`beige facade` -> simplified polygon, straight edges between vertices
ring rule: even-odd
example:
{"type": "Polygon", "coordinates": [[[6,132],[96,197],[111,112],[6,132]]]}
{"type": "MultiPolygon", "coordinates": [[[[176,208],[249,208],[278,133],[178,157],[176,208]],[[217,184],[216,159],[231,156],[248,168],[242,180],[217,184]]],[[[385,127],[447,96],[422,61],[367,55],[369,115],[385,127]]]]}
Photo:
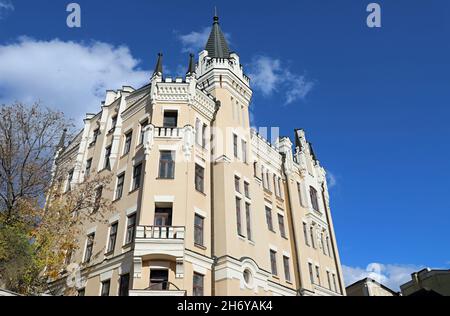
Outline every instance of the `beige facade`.
{"type": "Polygon", "coordinates": [[[347,287],[346,290],[347,296],[384,296],[382,297],[391,296],[399,296],[399,293],[392,290],[380,283],[370,278],[366,278],[359,281],[347,287]]]}
{"type": "Polygon", "coordinates": [[[296,130],[294,146],[289,138],[279,138],[272,144],[250,128],[249,110],[252,94],[249,78],[245,76],[237,54],[230,53],[215,16],[212,33],[205,50],[200,53],[196,64],[191,60],[186,78],[163,78],[161,55],[149,84],[137,90],[127,86],[117,91],[108,91],[100,113],[86,116],[84,128],[68,147],[59,152],[58,164],[75,161],[73,173],[70,177],[73,185],[84,182],[86,173],[112,175],[115,180],[103,192],[104,197],[113,200],[115,211],[100,210],[106,221],[80,223],[79,250],[70,260],[82,267],[80,282],[75,285],[81,294],[94,296],[103,294],[119,295],[121,281],[133,296],[166,295],[244,296],[259,295],[345,295],[338,249],[330,211],[326,175],[306,138],[303,130],[296,130]],[[112,238],[115,246],[109,250],[112,238]]]}

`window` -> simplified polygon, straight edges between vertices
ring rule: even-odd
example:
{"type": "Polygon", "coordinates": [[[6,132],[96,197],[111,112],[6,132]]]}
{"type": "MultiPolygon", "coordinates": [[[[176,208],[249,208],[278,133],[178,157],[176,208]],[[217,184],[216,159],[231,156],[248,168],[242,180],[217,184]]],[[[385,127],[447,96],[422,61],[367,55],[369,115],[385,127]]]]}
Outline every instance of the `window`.
{"type": "Polygon", "coordinates": [[[130,132],[125,135],[125,140],[124,151],[123,155],[127,155],[130,151],[131,150],[132,138],[132,132],[130,132]]]}
{"type": "Polygon", "coordinates": [[[271,191],[271,186],[269,178],[270,180],[270,174],[267,170],[266,174],[266,178],[267,190],[270,191],[271,191]]]}
{"type": "Polygon", "coordinates": [[[89,263],[91,259],[93,253],[93,249],[95,237],[95,233],[93,233],[89,235],[88,234],[87,239],[85,254],[85,258],[84,261],[85,263],[89,263]]]}
{"type": "Polygon", "coordinates": [[[305,240],[305,244],[308,246],[310,246],[310,244],[308,238],[308,231],[307,224],[305,223],[303,223],[303,231],[305,240]]]}
{"type": "Polygon", "coordinates": [[[129,243],[133,242],[135,234],[136,224],[137,215],[135,214],[128,216],[127,225],[126,240],[126,244],[131,244],[129,243]]]}
{"type": "Polygon", "coordinates": [[[244,140],[242,140],[242,160],[245,164],[246,163],[248,162],[247,157],[247,142],[244,140]]]}
{"type": "Polygon", "coordinates": [[[324,235],[325,234],[321,233],[321,240],[322,250],[324,255],[327,255],[326,251],[326,247],[324,239],[324,235]]]}
{"type": "Polygon", "coordinates": [[[238,235],[243,236],[242,230],[242,226],[241,209],[241,199],[237,198],[236,199],[236,209],[237,225],[237,229],[238,235]]]}
{"type": "Polygon", "coordinates": [[[196,143],[200,146],[202,145],[200,137],[202,136],[201,123],[200,119],[196,119],[195,127],[196,143]]]}
{"type": "Polygon", "coordinates": [[[66,192],[72,191],[71,190],[71,184],[73,180],[74,170],[75,169],[73,169],[69,171],[68,176],[67,184],[66,188],[66,192]]]}
{"type": "Polygon", "coordinates": [[[316,276],[318,284],[319,285],[321,284],[320,275],[320,269],[317,265],[316,267],[316,276]]]}
{"type": "Polygon", "coordinates": [[[329,236],[327,236],[326,241],[326,243],[328,254],[330,257],[333,257],[333,252],[331,250],[330,244],[330,240],[329,236]]]}
{"type": "Polygon", "coordinates": [[[273,176],[274,192],[277,197],[279,196],[278,188],[277,183],[277,179],[276,175],[273,175],[273,176]]]}
{"type": "Polygon", "coordinates": [[[268,227],[268,228],[270,231],[274,231],[273,223],[272,218],[272,210],[268,207],[265,208],[266,212],[266,219],[268,227]]]}
{"type": "Polygon", "coordinates": [[[147,120],[146,120],[139,125],[141,125],[140,128],[140,135],[139,144],[142,145],[144,141],[145,131],[146,127],[149,125],[149,121],[147,120]]]}
{"type": "Polygon", "coordinates": [[[276,253],[277,255],[276,251],[272,250],[270,250],[270,257],[271,267],[272,275],[277,276],[278,274],[277,268],[276,253]]]}
{"type": "Polygon", "coordinates": [[[123,173],[117,177],[117,185],[116,189],[115,200],[118,200],[122,198],[124,185],[125,175],[125,173],[123,173]]]}
{"type": "Polygon", "coordinates": [[[251,198],[250,195],[250,191],[249,184],[246,182],[244,182],[244,189],[245,197],[249,199],[251,198]]]}
{"type": "Polygon", "coordinates": [[[168,270],[151,270],[150,277],[150,286],[151,290],[160,290],[164,291],[169,290],[169,274],[168,270]]]}
{"type": "Polygon", "coordinates": [[[314,277],[313,266],[310,262],[308,265],[309,269],[310,280],[311,284],[315,284],[314,277]]]}
{"type": "Polygon", "coordinates": [[[98,128],[94,130],[93,135],[93,140],[91,144],[92,145],[96,143],[99,135],[100,135],[100,128],[99,130],[98,128]]]}
{"type": "Polygon", "coordinates": [[[246,220],[247,236],[248,240],[252,240],[251,220],[251,208],[250,204],[246,203],[246,220]]]}
{"type": "Polygon", "coordinates": [[[234,134],[233,135],[233,145],[234,157],[237,158],[238,158],[238,136],[234,134]]]}
{"type": "Polygon", "coordinates": [[[316,248],[316,246],[314,234],[314,227],[310,227],[310,232],[311,244],[313,248],[316,248]]]}
{"type": "Polygon", "coordinates": [[[113,116],[111,119],[111,125],[110,134],[112,131],[113,133],[117,125],[117,116],[113,116]]]}
{"type": "Polygon", "coordinates": [[[264,190],[265,189],[267,189],[267,185],[265,175],[265,169],[263,165],[261,168],[261,177],[264,190]]]}
{"type": "Polygon", "coordinates": [[[328,286],[329,290],[332,290],[331,280],[330,276],[330,272],[328,270],[327,272],[327,276],[328,286]]]}
{"type": "Polygon", "coordinates": [[[111,167],[110,162],[111,150],[111,146],[109,146],[105,149],[104,164],[104,169],[110,169],[111,167]]]}
{"type": "Polygon", "coordinates": [[[80,288],[77,292],[77,296],[82,297],[86,296],[85,295],[85,290],[83,287],[81,290],[80,288]]]}
{"type": "Polygon", "coordinates": [[[310,187],[310,193],[311,201],[313,209],[317,212],[319,212],[319,207],[317,194],[317,190],[312,187],[310,187]]]}
{"type": "Polygon", "coordinates": [[[200,274],[196,273],[194,273],[193,278],[193,296],[204,296],[204,276],[200,274]]]}
{"type": "Polygon", "coordinates": [[[160,163],[159,178],[162,179],[174,179],[175,171],[175,164],[174,160],[175,152],[169,151],[161,151],[160,156],[160,163]]]}
{"type": "Polygon", "coordinates": [[[101,291],[101,296],[109,296],[110,294],[110,280],[106,280],[101,283],[102,284],[101,291]]]}
{"type": "Polygon", "coordinates": [[[202,130],[202,147],[205,148],[206,148],[207,142],[207,127],[209,127],[205,124],[204,123],[202,130]]]}
{"type": "Polygon", "coordinates": [[[333,272],[333,280],[334,290],[335,292],[339,292],[340,294],[340,291],[337,286],[336,277],[336,276],[333,272]]]}
{"type": "MultiPolygon", "coordinates": [[[[171,227],[172,225],[172,216],[173,210],[172,206],[168,207],[156,207],[155,211],[154,226],[161,227],[171,227]]],[[[161,234],[163,233],[163,230],[160,230],[161,234]]]]}
{"type": "Polygon", "coordinates": [[[278,214],[278,220],[279,226],[281,237],[286,238],[286,234],[284,220],[284,216],[283,216],[280,214],[278,214]]]}
{"type": "Polygon", "coordinates": [[[88,160],[87,160],[86,164],[85,173],[85,179],[89,177],[91,172],[92,164],[92,158],[88,160]]]}
{"type": "Polygon", "coordinates": [[[111,225],[110,230],[109,240],[108,244],[107,253],[110,253],[114,251],[116,243],[118,228],[118,223],[115,223],[111,225]]]}
{"type": "Polygon", "coordinates": [[[130,274],[125,274],[120,276],[119,287],[119,296],[129,296],[129,284],[130,274]]]}
{"type": "Polygon", "coordinates": [[[201,216],[197,214],[195,214],[194,229],[194,241],[196,245],[204,247],[204,218],[201,216]]]}
{"type": "Polygon", "coordinates": [[[166,128],[176,128],[178,124],[178,112],[176,111],[166,111],[164,112],[164,116],[163,127],[166,128]]]}
{"type": "Polygon", "coordinates": [[[239,193],[241,192],[240,187],[240,178],[236,176],[235,177],[235,191],[239,193]]]}
{"type": "Polygon", "coordinates": [[[204,193],[204,175],[205,171],[204,168],[196,164],[195,167],[195,187],[197,191],[204,193]]]}
{"type": "Polygon", "coordinates": [[[279,197],[282,198],[283,198],[282,183],[282,182],[281,178],[278,178],[277,182],[279,197]]]}
{"type": "Polygon", "coordinates": [[[303,205],[302,197],[301,188],[301,183],[298,182],[297,185],[298,193],[299,201],[300,205],[303,205]]]}
{"type": "Polygon", "coordinates": [[[285,280],[289,282],[291,281],[290,269],[290,265],[289,261],[290,261],[289,257],[285,256],[283,256],[284,274],[285,272],[285,280]]]}
{"type": "Polygon", "coordinates": [[[95,195],[93,211],[93,213],[97,212],[100,208],[101,204],[103,190],[103,186],[100,186],[96,188],[95,195]]]}
{"type": "Polygon", "coordinates": [[[142,164],[138,164],[138,165],[134,167],[133,173],[132,186],[132,191],[138,190],[140,188],[141,182],[142,164]]]}

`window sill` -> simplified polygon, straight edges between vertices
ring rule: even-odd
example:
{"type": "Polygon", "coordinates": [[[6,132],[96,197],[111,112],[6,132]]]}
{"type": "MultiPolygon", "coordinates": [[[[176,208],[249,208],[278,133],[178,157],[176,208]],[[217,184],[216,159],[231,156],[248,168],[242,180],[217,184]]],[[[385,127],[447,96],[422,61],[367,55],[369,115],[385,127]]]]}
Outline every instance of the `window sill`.
{"type": "Polygon", "coordinates": [[[206,249],[207,251],[207,247],[203,246],[205,245],[194,244],[195,247],[205,251],[206,249]]]}
{"type": "Polygon", "coordinates": [[[157,177],[156,180],[161,181],[165,181],[163,180],[169,181],[173,181],[176,179],[174,178],[163,178],[157,177]]]}
{"type": "Polygon", "coordinates": [[[135,189],[134,189],[127,194],[130,195],[131,195],[139,191],[140,189],[140,187],[139,187],[135,189]]]}
{"type": "Polygon", "coordinates": [[[112,250],[104,254],[104,257],[107,259],[112,256],[113,256],[114,252],[114,250],[112,250]]]}
{"type": "Polygon", "coordinates": [[[127,250],[131,248],[133,244],[133,242],[130,242],[126,244],[122,247],[123,250],[127,250]]]}
{"type": "Polygon", "coordinates": [[[206,193],[203,192],[196,189],[196,192],[204,196],[205,198],[207,196],[206,193]]]}
{"type": "Polygon", "coordinates": [[[272,275],[272,279],[273,278],[277,280],[280,281],[280,277],[277,275],[272,275]]]}
{"type": "Polygon", "coordinates": [[[238,236],[239,239],[245,242],[246,240],[247,242],[247,238],[244,236],[240,234],[238,236]]]}
{"type": "Polygon", "coordinates": [[[119,159],[121,160],[126,157],[129,156],[130,152],[123,154],[119,159]]]}
{"type": "Polygon", "coordinates": [[[286,283],[290,285],[293,285],[293,282],[289,280],[286,280],[286,283]]]}
{"type": "Polygon", "coordinates": [[[114,200],[110,203],[115,204],[121,200],[123,198],[121,197],[119,198],[114,199],[114,200]]]}

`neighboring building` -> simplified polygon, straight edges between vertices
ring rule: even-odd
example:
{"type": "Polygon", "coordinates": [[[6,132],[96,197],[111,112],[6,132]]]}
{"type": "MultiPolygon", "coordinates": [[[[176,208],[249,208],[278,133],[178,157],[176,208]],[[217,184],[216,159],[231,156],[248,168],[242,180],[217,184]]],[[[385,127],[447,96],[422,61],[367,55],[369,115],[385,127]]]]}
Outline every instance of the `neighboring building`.
{"type": "Polygon", "coordinates": [[[394,291],[380,283],[370,278],[367,278],[360,280],[349,286],[346,289],[347,296],[399,296],[399,293],[394,291]]]}
{"type": "MultiPolygon", "coordinates": [[[[87,175],[95,173],[115,176],[109,190],[103,190],[104,196],[113,200],[118,213],[110,214],[100,209],[107,222],[80,223],[79,250],[71,256],[71,262],[82,265],[82,283],[78,287],[79,295],[128,295],[139,296],[162,295],[248,296],[253,295],[345,295],[340,260],[330,211],[326,175],[306,138],[303,130],[295,130],[295,147],[288,137],[279,138],[273,145],[250,129],[249,107],[252,96],[249,78],[245,75],[238,55],[230,50],[219,26],[218,17],[214,17],[214,24],[205,50],[200,52],[197,64],[191,54],[186,78],[163,78],[162,54],[159,55],[155,71],[148,84],[136,90],[130,87],[108,92],[100,113],[86,116],[84,128],[68,147],[60,150],[56,161],[58,166],[74,162],[68,169],[66,189],[82,183],[87,175]]],[[[63,291],[64,278],[53,285],[63,291]]]]}
{"type": "Polygon", "coordinates": [[[450,296],[450,270],[438,270],[424,269],[411,275],[412,280],[408,282],[401,286],[401,291],[403,296],[450,296]]]}

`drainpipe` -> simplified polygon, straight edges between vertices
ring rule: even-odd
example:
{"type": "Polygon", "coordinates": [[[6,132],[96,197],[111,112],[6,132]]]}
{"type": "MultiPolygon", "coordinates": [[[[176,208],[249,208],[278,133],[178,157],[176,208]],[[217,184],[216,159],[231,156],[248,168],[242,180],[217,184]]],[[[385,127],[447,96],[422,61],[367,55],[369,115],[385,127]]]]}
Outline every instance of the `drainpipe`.
{"type": "MultiPolygon", "coordinates": [[[[210,193],[211,197],[210,202],[210,211],[211,229],[210,227],[211,233],[211,255],[213,262],[211,269],[211,296],[215,296],[216,291],[215,288],[215,268],[219,259],[215,255],[215,239],[214,234],[215,236],[214,223],[214,174],[213,169],[214,165],[213,156],[213,151],[211,146],[213,146],[213,132],[210,139],[210,193]]],[[[216,121],[217,114],[221,106],[221,102],[215,99],[216,106],[211,123],[211,129],[216,121]]]]}
{"type": "Polygon", "coordinates": [[[292,204],[293,206],[292,200],[292,196],[289,184],[290,180],[287,175],[284,171],[285,170],[286,160],[286,155],[285,153],[281,153],[282,157],[282,161],[283,171],[284,173],[286,178],[286,185],[288,198],[289,208],[289,215],[291,219],[291,229],[293,234],[292,235],[294,246],[294,251],[295,257],[297,264],[297,268],[298,272],[295,276],[299,279],[297,281],[299,288],[297,291],[298,296],[303,296],[303,289],[301,286],[301,269],[299,257],[298,253],[297,242],[295,231],[295,225],[293,219],[292,204]]]}

